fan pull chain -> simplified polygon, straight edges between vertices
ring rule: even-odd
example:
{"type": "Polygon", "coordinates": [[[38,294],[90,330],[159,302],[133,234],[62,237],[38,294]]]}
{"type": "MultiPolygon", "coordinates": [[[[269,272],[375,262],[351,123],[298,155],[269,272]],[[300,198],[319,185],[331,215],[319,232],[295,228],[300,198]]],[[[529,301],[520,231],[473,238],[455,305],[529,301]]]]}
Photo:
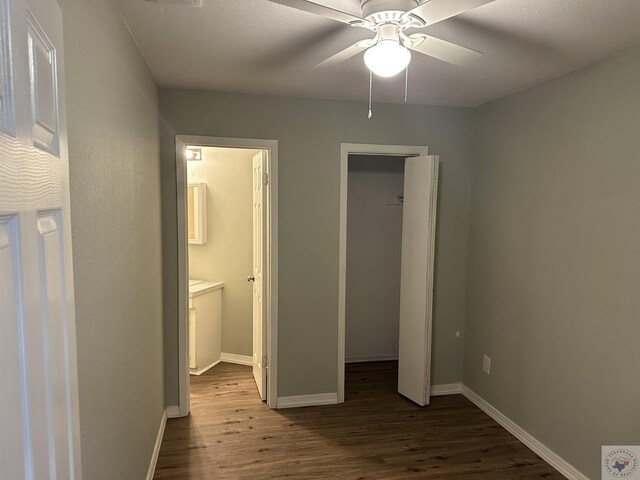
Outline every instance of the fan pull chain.
{"type": "Polygon", "coordinates": [[[369,88],[369,101],[368,118],[370,119],[372,116],[372,71],[370,71],[369,88]]]}
{"type": "Polygon", "coordinates": [[[408,74],[409,66],[407,66],[405,72],[406,73],[405,78],[405,93],[404,102],[407,103],[408,99],[408,74]]]}

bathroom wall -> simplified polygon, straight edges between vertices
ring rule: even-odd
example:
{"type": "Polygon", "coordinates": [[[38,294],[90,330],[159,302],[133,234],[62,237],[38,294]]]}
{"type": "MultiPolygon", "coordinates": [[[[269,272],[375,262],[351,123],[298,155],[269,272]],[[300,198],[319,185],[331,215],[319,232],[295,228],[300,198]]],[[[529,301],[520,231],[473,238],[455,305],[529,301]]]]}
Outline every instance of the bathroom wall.
{"type": "Polygon", "coordinates": [[[386,196],[402,194],[404,186],[404,158],[398,157],[350,155],[349,160],[348,187],[347,266],[345,344],[347,361],[398,357],[400,293],[400,281],[403,209],[401,205],[387,205],[386,196]]]}
{"type": "Polygon", "coordinates": [[[189,244],[189,267],[191,279],[224,282],[222,314],[222,352],[248,356],[252,356],[252,284],[245,279],[252,274],[252,158],[260,151],[247,149],[215,148],[203,148],[203,161],[189,161],[187,166],[188,182],[192,183],[207,182],[207,203],[208,241],[205,245],[189,244]]]}

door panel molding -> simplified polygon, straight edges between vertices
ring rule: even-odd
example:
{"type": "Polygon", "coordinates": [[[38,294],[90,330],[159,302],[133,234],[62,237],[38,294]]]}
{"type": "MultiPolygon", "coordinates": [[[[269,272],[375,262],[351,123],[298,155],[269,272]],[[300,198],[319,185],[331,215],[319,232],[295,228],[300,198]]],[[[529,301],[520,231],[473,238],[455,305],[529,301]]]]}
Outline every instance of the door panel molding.
{"type": "Polygon", "coordinates": [[[58,137],[58,119],[59,113],[58,109],[57,62],[57,54],[55,48],[40,25],[29,11],[27,28],[28,42],[29,68],[31,89],[31,108],[33,121],[32,130],[34,145],[57,156],[59,152],[58,137]]]}

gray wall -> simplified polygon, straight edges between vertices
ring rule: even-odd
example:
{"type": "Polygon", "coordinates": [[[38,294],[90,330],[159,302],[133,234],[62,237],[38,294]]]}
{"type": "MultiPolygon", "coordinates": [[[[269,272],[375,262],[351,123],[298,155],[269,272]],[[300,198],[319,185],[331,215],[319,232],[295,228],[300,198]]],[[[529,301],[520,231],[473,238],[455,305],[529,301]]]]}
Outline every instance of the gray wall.
{"type": "Polygon", "coordinates": [[[640,444],[640,321],[640,221],[640,160],[638,141],[640,122],[640,48],[620,56],[477,109],[470,232],[468,291],[464,379],[466,384],[537,438],[592,478],[600,478],[600,446],[640,444]],[[483,352],[492,357],[491,377],[480,372],[483,352]]]}
{"type": "Polygon", "coordinates": [[[386,196],[402,194],[404,189],[404,157],[397,157],[351,155],[349,159],[347,229],[347,256],[345,334],[346,361],[369,358],[398,356],[400,294],[400,282],[403,209],[401,205],[386,205],[386,196]]]}
{"type": "Polygon", "coordinates": [[[253,226],[252,216],[253,208],[252,157],[260,151],[248,149],[203,148],[203,162],[188,162],[187,173],[189,182],[206,181],[207,188],[208,242],[203,245],[189,244],[189,260],[190,278],[195,279],[224,282],[222,314],[222,352],[249,356],[253,356],[253,322],[252,313],[253,291],[252,284],[246,281],[247,276],[252,274],[253,264],[252,250],[253,226]]]}
{"type": "Polygon", "coordinates": [[[180,134],[273,139],[279,141],[279,347],[278,394],[282,396],[335,392],[337,381],[338,255],[340,142],[412,145],[426,145],[442,159],[437,240],[435,312],[434,323],[434,382],[441,383],[460,382],[462,370],[462,341],[454,334],[463,328],[464,321],[472,114],[471,109],[381,104],[375,106],[373,119],[366,120],[366,103],[165,89],[160,94],[163,122],[163,244],[165,260],[165,347],[167,403],[177,405],[177,352],[175,174],[175,155],[171,129],[180,134]]]}
{"type": "Polygon", "coordinates": [[[144,479],[146,475],[164,408],[162,360],[162,303],[159,144],[157,87],[127,30],[113,2],[109,0],[61,0],[64,18],[65,63],[70,157],[71,206],[74,259],[82,461],[84,478],[89,480],[110,479],[144,479]]]}

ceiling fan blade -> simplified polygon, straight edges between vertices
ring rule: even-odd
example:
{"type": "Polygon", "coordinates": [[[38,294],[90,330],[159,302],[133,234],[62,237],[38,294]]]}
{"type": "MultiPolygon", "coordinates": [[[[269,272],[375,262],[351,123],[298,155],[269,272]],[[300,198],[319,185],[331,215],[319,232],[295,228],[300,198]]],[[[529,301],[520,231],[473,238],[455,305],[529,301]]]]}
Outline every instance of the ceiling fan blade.
{"type": "Polygon", "coordinates": [[[406,13],[404,17],[411,16],[416,16],[423,20],[427,26],[444,20],[493,1],[495,0],[428,0],[406,13]]]}
{"type": "Polygon", "coordinates": [[[322,68],[336,65],[341,63],[351,58],[361,52],[374,45],[376,41],[375,37],[374,39],[360,41],[352,45],[314,66],[313,68],[322,68]]]}
{"type": "Polygon", "coordinates": [[[359,23],[363,22],[363,19],[341,11],[320,4],[309,0],[269,0],[270,2],[287,6],[310,13],[318,15],[348,24],[350,24],[354,22],[359,23]]]}
{"type": "Polygon", "coordinates": [[[462,66],[468,65],[482,56],[482,53],[453,43],[420,33],[416,33],[408,36],[409,42],[404,44],[409,48],[417,52],[455,65],[462,66]]]}

